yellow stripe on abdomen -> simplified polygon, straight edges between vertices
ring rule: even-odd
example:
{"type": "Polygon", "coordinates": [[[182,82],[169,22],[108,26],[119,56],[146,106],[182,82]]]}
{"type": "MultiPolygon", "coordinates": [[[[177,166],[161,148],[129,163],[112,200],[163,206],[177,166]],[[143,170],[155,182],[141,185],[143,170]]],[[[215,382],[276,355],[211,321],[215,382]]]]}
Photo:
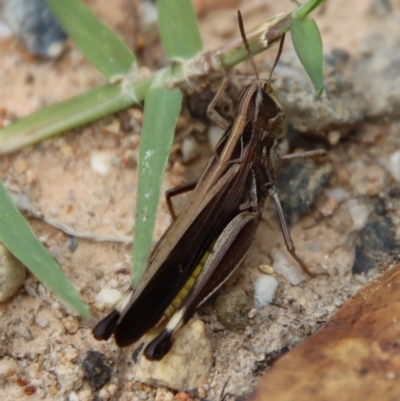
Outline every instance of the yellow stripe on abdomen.
{"type": "MultiPolygon", "coordinates": [[[[204,254],[196,267],[188,279],[165,311],[162,317],[158,323],[157,323],[156,327],[164,326],[167,322],[181,305],[186,297],[193,286],[204,266],[211,252],[209,249],[204,254]]],[[[211,250],[214,245],[214,241],[210,248],[211,250]]]]}

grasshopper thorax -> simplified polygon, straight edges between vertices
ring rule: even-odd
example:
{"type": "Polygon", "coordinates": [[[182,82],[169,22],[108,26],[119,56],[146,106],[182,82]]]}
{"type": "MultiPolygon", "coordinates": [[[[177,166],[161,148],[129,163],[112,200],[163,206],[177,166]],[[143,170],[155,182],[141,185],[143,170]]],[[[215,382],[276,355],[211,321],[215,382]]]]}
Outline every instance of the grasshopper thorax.
{"type": "Polygon", "coordinates": [[[263,80],[258,80],[244,87],[241,93],[238,105],[237,115],[245,119],[247,122],[242,132],[242,143],[244,144],[245,152],[249,152],[248,157],[254,161],[267,167],[272,168],[276,159],[278,146],[286,136],[286,122],[284,112],[280,103],[274,91],[269,83],[263,80]]]}

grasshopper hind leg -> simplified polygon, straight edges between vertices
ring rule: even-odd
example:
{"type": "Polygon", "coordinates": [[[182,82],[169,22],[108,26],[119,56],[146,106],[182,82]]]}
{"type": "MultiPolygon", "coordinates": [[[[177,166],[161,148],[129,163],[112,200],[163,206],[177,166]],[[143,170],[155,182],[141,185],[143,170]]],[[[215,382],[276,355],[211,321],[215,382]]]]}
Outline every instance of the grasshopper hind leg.
{"type": "Polygon", "coordinates": [[[165,330],[151,342],[149,343],[144,352],[147,359],[152,361],[155,360],[159,361],[167,354],[170,349],[172,345],[172,333],[167,330],[165,330]]]}
{"type": "Polygon", "coordinates": [[[121,315],[118,310],[114,310],[99,322],[94,328],[92,332],[96,340],[101,341],[105,341],[109,339],[114,333],[119,320],[121,315]]]}
{"type": "Polygon", "coordinates": [[[183,319],[183,310],[179,310],[172,318],[165,329],[154,339],[147,345],[144,351],[144,354],[148,360],[161,360],[169,351],[172,345],[174,333],[178,331],[181,326],[185,323],[183,319]]]}

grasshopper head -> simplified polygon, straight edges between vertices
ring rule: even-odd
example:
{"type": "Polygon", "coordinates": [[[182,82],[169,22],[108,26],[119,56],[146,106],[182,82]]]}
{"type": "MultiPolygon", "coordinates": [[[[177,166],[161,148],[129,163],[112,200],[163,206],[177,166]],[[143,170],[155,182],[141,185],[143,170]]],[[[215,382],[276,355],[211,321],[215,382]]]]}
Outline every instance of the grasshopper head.
{"type": "Polygon", "coordinates": [[[243,129],[240,147],[244,144],[244,148],[253,155],[252,157],[260,163],[272,169],[278,153],[278,146],[286,136],[287,132],[284,112],[280,103],[275,93],[269,83],[263,80],[257,80],[244,88],[239,99],[237,114],[239,118],[245,118],[247,122],[243,129]]]}
{"type": "Polygon", "coordinates": [[[267,81],[260,80],[256,82],[258,88],[255,93],[255,105],[254,120],[253,122],[255,130],[262,132],[264,136],[268,135],[279,143],[286,137],[287,132],[285,116],[283,109],[272,87],[267,81]]]}
{"type": "Polygon", "coordinates": [[[268,81],[259,79],[259,75],[256,66],[250,46],[246,36],[240,11],[238,11],[238,22],[243,42],[249,56],[257,81],[247,86],[242,93],[241,99],[238,101],[244,104],[247,109],[246,115],[253,124],[255,131],[261,135],[261,141],[265,142],[263,145],[264,148],[270,148],[274,149],[286,137],[286,126],[284,112],[270,84],[272,75],[282,52],[285,34],[282,34],[279,44],[278,52],[274,63],[271,69],[268,81]],[[266,141],[263,139],[269,139],[266,141]]]}

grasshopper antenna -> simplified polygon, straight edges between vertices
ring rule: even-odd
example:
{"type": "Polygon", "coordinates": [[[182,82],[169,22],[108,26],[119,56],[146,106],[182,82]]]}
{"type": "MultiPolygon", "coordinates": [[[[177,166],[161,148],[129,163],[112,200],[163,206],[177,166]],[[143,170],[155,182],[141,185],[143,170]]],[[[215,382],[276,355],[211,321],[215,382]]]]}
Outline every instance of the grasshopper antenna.
{"type": "Polygon", "coordinates": [[[259,80],[259,76],[251,50],[245,34],[243,22],[240,10],[238,10],[238,19],[239,27],[241,34],[243,42],[245,46],[255,74],[257,80],[259,80]]]}
{"type": "Polygon", "coordinates": [[[285,34],[282,34],[280,41],[278,52],[273,65],[272,69],[271,69],[268,81],[269,88],[271,85],[272,74],[279,60],[282,53],[283,46],[285,37],[285,34]]]}

